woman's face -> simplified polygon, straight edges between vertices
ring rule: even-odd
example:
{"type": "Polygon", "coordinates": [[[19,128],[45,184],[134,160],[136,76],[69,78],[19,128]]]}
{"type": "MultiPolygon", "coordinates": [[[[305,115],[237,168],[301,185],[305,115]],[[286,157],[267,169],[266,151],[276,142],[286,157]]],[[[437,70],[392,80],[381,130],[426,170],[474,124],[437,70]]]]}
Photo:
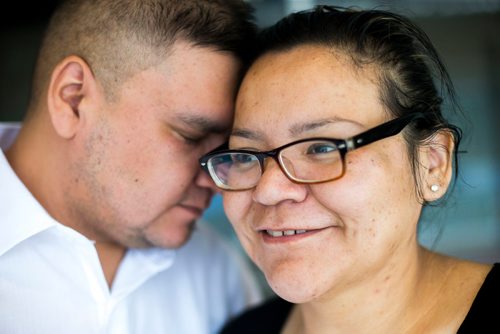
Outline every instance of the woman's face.
{"type": "MultiPolygon", "coordinates": [[[[252,259],[264,273],[270,285],[278,295],[293,302],[301,303],[317,299],[368,283],[367,279],[385,284],[391,280],[391,268],[404,262],[417,247],[416,226],[421,209],[416,193],[405,141],[400,133],[347,153],[345,175],[338,180],[314,185],[297,184],[287,178],[273,159],[267,159],[264,173],[257,186],[249,190],[224,192],[224,207],[244,248],[252,259]],[[305,233],[293,234],[297,230],[305,233]]],[[[245,78],[238,96],[234,127],[230,140],[230,149],[269,150],[299,139],[314,137],[348,138],[389,120],[388,114],[381,103],[375,71],[369,67],[357,68],[344,56],[318,46],[301,46],[288,51],[268,54],[259,59],[251,68],[245,78]]]]}

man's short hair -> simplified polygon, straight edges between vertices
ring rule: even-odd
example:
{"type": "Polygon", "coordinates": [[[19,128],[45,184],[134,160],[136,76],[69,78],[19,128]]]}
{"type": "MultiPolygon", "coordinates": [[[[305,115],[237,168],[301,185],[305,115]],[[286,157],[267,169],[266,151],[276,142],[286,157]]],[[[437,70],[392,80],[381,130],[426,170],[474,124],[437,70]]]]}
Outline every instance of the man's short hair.
{"type": "Polygon", "coordinates": [[[244,62],[250,57],[256,27],[253,21],[253,11],[251,6],[242,0],[68,0],[61,3],[53,14],[44,36],[35,68],[32,90],[32,105],[36,105],[46,90],[52,71],[59,61],[70,55],[76,55],[84,59],[90,66],[94,74],[102,85],[108,98],[112,98],[115,88],[130,75],[155,64],[164,58],[176,40],[182,39],[196,45],[232,53],[244,62]]]}

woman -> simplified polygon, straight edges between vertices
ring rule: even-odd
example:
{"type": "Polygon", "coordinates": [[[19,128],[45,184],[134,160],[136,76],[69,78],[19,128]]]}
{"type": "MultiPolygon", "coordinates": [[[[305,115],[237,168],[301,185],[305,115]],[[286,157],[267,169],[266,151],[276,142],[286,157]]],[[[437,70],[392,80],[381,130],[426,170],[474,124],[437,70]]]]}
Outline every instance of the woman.
{"type": "Polygon", "coordinates": [[[245,314],[226,327],[225,333],[449,333],[476,331],[479,325],[500,327],[494,320],[499,308],[500,267],[466,261],[435,253],[418,244],[417,227],[423,206],[443,198],[452,184],[457,150],[461,135],[460,130],[445,119],[441,109],[444,96],[434,83],[435,79],[454,104],[453,86],[434,48],[424,33],[405,18],[383,11],[357,11],[319,5],[313,10],[290,15],[261,33],[258,56],[246,75],[238,95],[236,113],[228,150],[213,152],[199,160],[223,192],[225,210],[245,250],[264,274],[271,288],[281,297],[245,314]]]}

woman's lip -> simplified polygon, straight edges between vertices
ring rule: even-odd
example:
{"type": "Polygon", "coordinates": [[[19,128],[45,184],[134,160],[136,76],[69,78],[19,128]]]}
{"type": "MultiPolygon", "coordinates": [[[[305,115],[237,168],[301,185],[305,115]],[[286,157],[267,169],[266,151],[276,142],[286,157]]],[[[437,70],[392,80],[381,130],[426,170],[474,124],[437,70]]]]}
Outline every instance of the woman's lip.
{"type": "Polygon", "coordinates": [[[301,229],[303,228],[295,229],[283,229],[277,230],[265,229],[258,231],[262,236],[263,240],[268,243],[278,243],[294,241],[302,239],[307,238],[313,235],[321,232],[329,228],[332,228],[336,226],[327,226],[329,227],[310,229],[301,229]]]}

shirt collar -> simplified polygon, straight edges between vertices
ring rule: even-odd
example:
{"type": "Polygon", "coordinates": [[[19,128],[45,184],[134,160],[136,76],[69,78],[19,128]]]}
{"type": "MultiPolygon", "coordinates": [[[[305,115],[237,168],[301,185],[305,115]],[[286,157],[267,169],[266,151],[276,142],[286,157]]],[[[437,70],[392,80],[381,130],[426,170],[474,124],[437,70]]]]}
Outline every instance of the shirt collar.
{"type": "MultiPolygon", "coordinates": [[[[17,176],[7,160],[2,149],[0,151],[0,213],[2,218],[0,221],[0,256],[16,245],[32,236],[45,230],[57,224],[55,221],[37,201],[17,176]]],[[[6,147],[11,143],[13,138],[11,131],[5,132],[5,128],[0,128],[0,147],[6,147]],[[9,137],[5,140],[5,133],[9,137]]]]}
{"type": "MultiPolygon", "coordinates": [[[[59,223],[49,215],[47,211],[43,208],[17,176],[7,160],[3,151],[12,144],[19,129],[19,124],[0,124],[0,240],[0,256],[23,241],[37,234],[56,226],[60,232],[76,241],[87,243],[94,243],[76,231],[59,223]]],[[[168,249],[150,248],[152,249],[129,249],[126,257],[128,262],[136,265],[127,265],[125,270],[136,271],[141,271],[146,264],[150,275],[163,270],[171,266],[175,258],[176,250],[168,249]]],[[[148,275],[139,275],[136,284],[146,279],[148,275]]],[[[122,282],[130,286],[132,282],[122,282]]]]}

